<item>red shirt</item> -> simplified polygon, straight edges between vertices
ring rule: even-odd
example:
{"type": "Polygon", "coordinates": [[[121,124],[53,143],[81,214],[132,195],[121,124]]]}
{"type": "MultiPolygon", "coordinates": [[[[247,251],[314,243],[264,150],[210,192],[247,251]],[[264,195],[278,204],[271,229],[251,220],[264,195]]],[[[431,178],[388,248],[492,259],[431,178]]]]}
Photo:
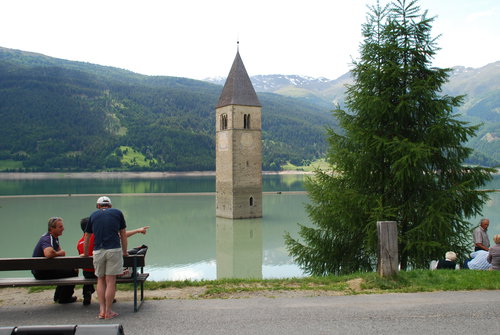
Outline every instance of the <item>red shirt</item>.
{"type": "MultiPolygon", "coordinates": [[[[78,241],[77,245],[77,249],[79,254],[84,254],[84,236],[78,241]]],[[[89,246],[89,256],[92,256],[93,254],[94,240],[94,234],[92,234],[90,235],[89,246]]],[[[85,271],[92,272],[96,271],[92,268],[90,269],[82,269],[85,271]]]]}

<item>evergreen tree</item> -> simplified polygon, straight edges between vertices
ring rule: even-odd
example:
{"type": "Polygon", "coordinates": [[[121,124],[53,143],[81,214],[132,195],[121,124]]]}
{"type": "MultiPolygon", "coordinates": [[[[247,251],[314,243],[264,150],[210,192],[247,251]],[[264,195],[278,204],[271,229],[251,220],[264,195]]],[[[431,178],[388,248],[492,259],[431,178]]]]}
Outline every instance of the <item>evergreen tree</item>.
{"type": "Polygon", "coordinates": [[[421,12],[416,1],[397,0],[386,6],[373,5],[362,28],[364,40],[360,48],[360,59],[355,63],[352,71],[355,81],[347,90],[346,111],[339,108],[333,112],[344,132],[328,131],[329,146],[328,161],[332,171],[318,171],[306,184],[312,203],[306,206],[314,227],[301,226],[300,233],[301,239],[293,239],[288,233],[285,237],[289,252],[303,269],[314,275],[334,274],[373,270],[376,264],[377,244],[376,221],[397,221],[401,269],[427,267],[428,262],[451,250],[464,255],[470,245],[470,225],[467,219],[480,213],[484,202],[488,199],[487,192],[476,190],[490,179],[492,170],[480,167],[467,167],[462,164],[472,151],[463,145],[479,128],[458,120],[452,110],[461,104],[463,98],[440,95],[442,85],[446,83],[450,69],[432,68],[431,62],[437,49],[435,41],[431,36],[431,25],[434,19],[421,12]]]}

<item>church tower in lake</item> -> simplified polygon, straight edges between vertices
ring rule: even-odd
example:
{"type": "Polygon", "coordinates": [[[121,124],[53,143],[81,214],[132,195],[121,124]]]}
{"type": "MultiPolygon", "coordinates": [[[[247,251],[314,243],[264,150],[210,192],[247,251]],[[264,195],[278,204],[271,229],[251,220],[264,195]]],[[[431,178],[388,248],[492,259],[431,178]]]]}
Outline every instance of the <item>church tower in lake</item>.
{"type": "Polygon", "coordinates": [[[239,48],[216,107],[216,217],[235,219],[257,218],[262,217],[262,172],[261,115],[261,105],[240,56],[239,48]]]}

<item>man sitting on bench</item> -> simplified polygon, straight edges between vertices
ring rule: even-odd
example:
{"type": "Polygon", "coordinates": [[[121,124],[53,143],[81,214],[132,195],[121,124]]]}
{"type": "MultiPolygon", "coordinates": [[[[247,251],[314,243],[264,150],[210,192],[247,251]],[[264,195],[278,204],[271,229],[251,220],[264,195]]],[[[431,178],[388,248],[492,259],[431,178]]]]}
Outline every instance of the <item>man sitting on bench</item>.
{"type": "MultiPolygon", "coordinates": [[[[66,255],[65,251],[60,246],[58,237],[61,236],[64,230],[63,221],[61,217],[51,217],[48,222],[48,232],[41,237],[35,247],[32,257],[43,257],[52,258],[66,255]]],[[[32,270],[34,277],[41,280],[73,277],[78,275],[78,270],[32,270]]],[[[74,291],[74,285],[66,285],[62,286],[57,286],[54,295],[54,301],[62,304],[75,302],[78,299],[73,295],[74,291]]]]}

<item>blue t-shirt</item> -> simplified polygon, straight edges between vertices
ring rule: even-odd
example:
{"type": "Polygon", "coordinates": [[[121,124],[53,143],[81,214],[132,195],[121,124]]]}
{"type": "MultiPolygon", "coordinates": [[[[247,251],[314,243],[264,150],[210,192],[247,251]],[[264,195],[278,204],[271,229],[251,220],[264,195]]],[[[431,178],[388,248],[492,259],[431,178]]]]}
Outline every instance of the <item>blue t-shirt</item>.
{"type": "Polygon", "coordinates": [[[59,251],[60,247],[58,238],[53,236],[48,232],[42,236],[39,240],[35,247],[33,252],[32,257],[45,257],[43,250],[48,247],[52,247],[55,251],[59,251]]]}
{"type": "Polygon", "coordinates": [[[121,247],[119,231],[126,228],[125,220],[123,214],[120,210],[113,208],[103,208],[96,211],[90,215],[88,223],[84,232],[94,234],[94,246],[93,250],[108,249],[113,249],[121,247]]]}

